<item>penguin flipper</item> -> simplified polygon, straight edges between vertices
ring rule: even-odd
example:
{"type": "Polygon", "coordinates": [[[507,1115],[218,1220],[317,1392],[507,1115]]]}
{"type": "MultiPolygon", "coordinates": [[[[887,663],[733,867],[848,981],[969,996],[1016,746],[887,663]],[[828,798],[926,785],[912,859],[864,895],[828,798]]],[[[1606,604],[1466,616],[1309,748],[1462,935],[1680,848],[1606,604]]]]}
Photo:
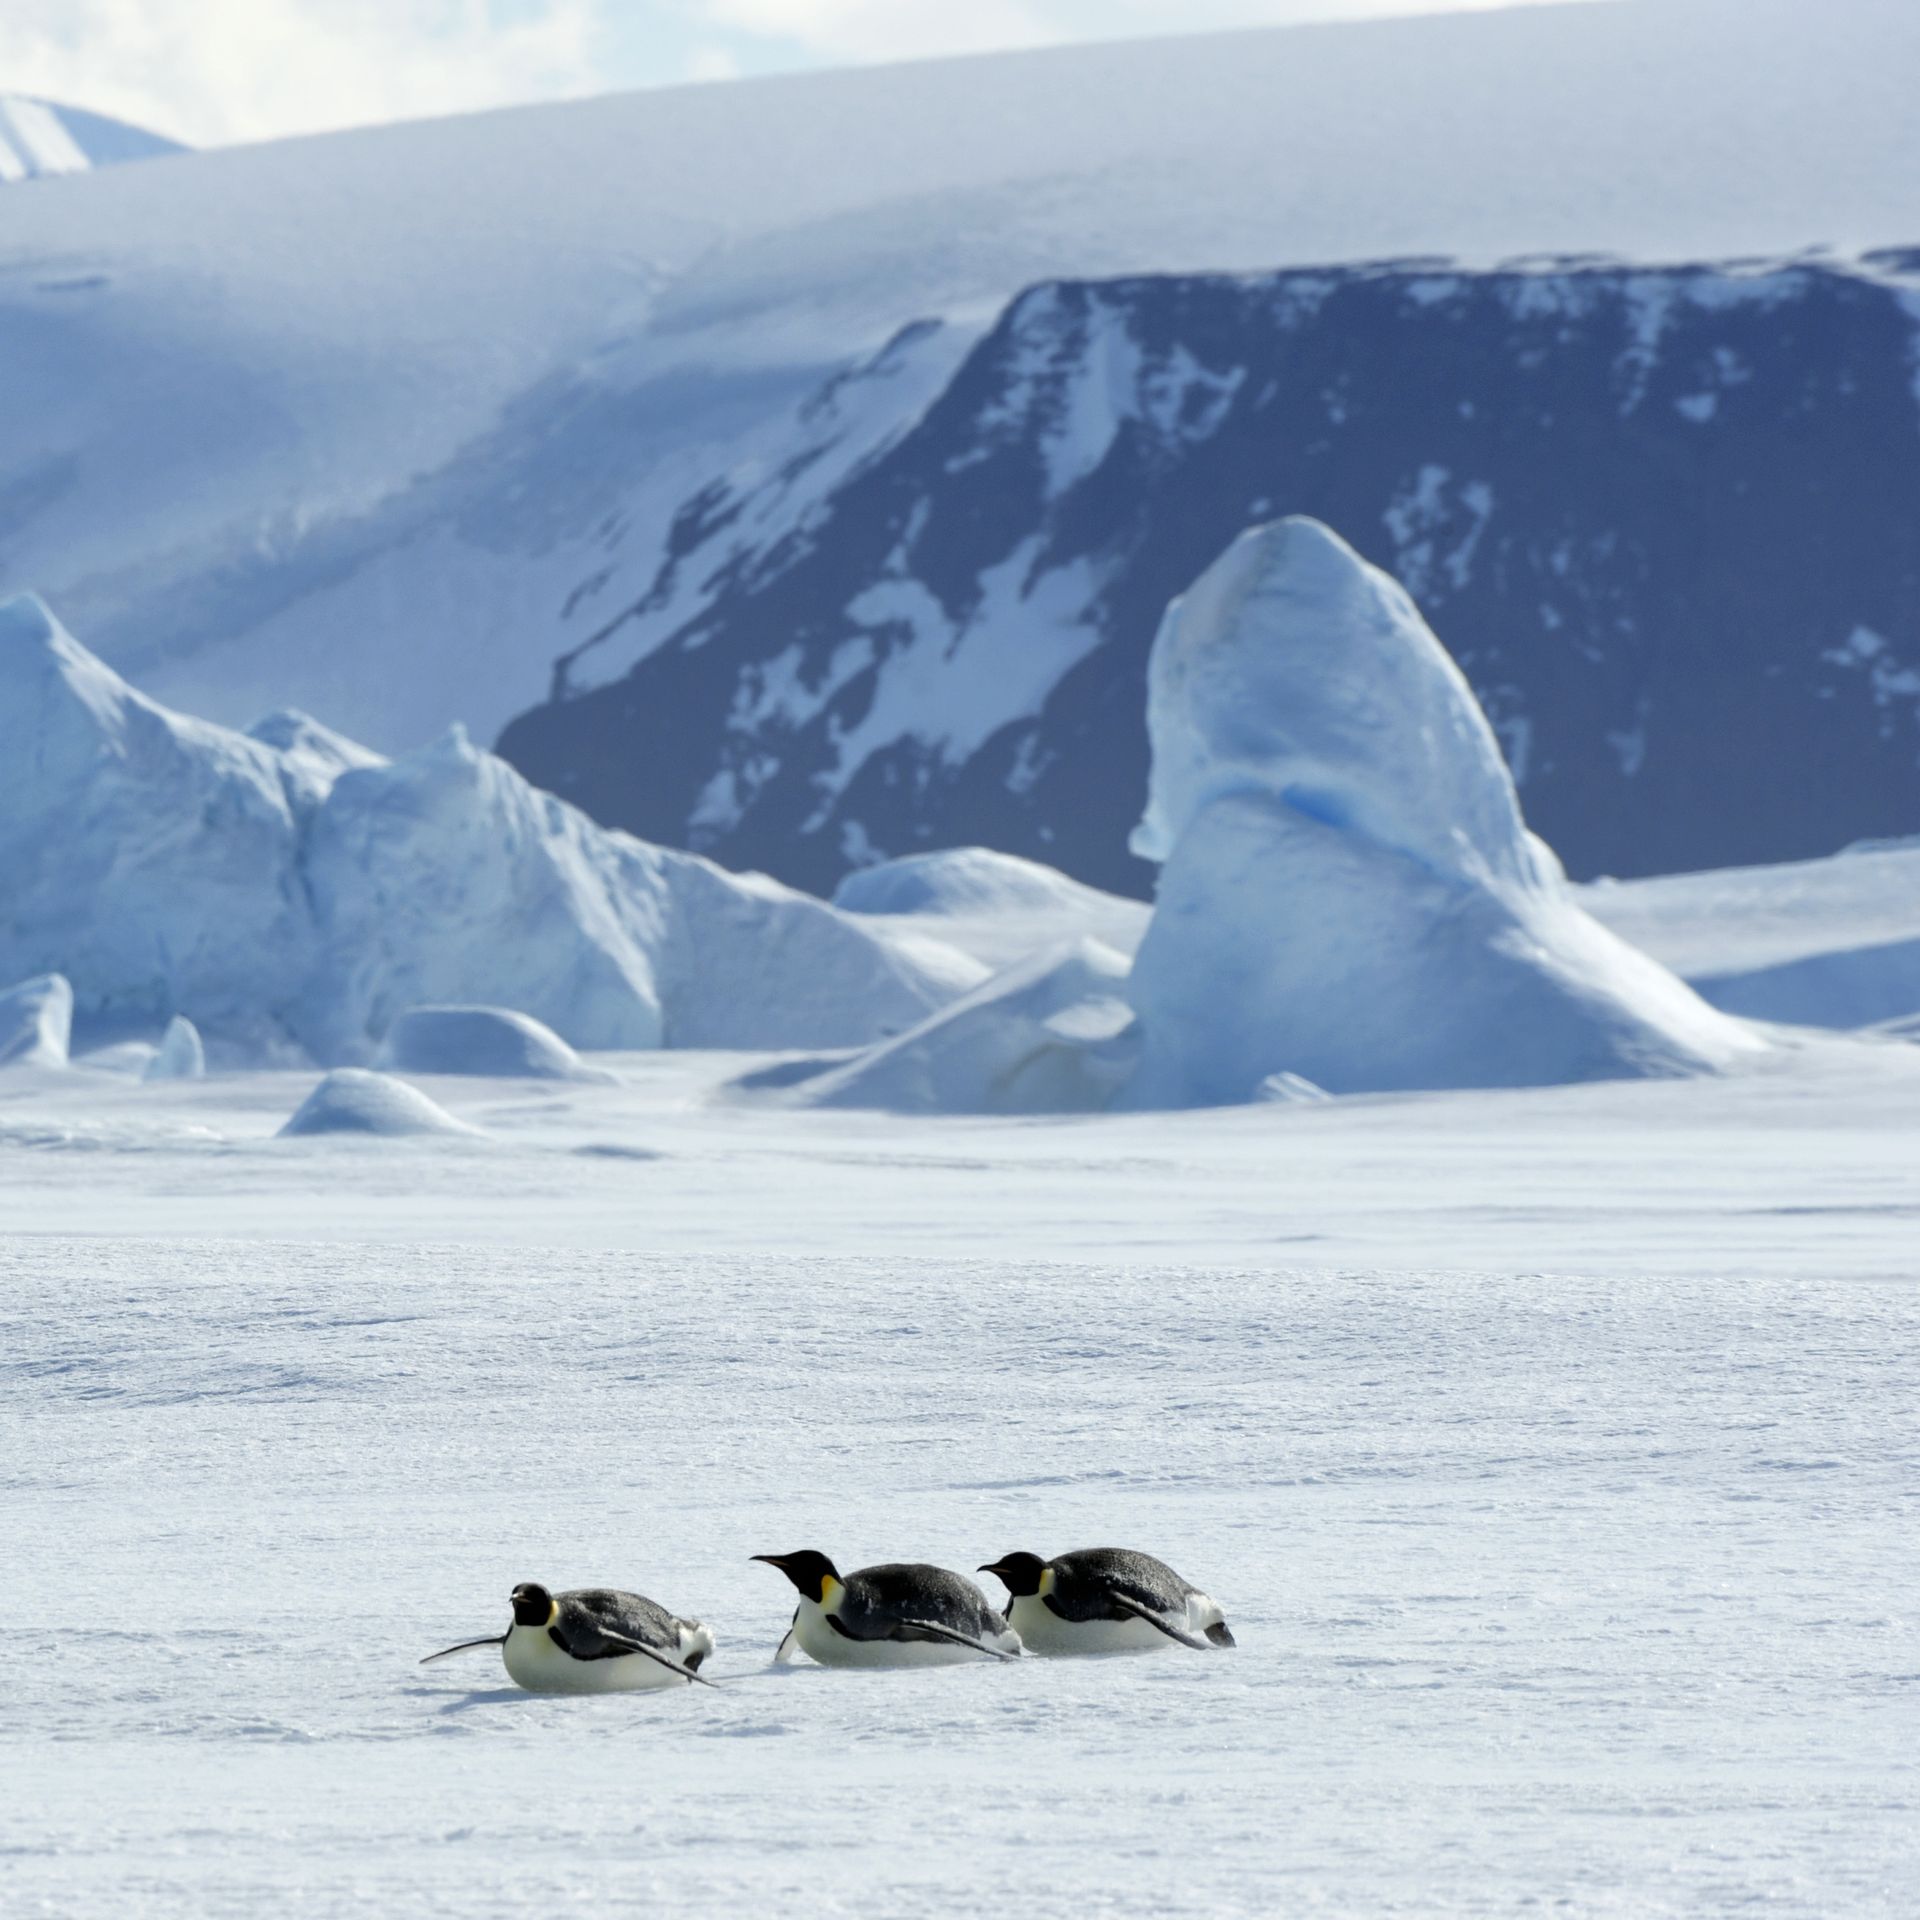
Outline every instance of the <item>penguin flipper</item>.
{"type": "Polygon", "coordinates": [[[1112,1605],[1128,1616],[1140,1619],[1179,1644],[1203,1652],[1214,1651],[1214,1643],[1181,1625],[1176,1625],[1160,1612],[1120,1593],[1111,1594],[1112,1605]]]}
{"type": "Polygon", "coordinates": [[[935,1640],[956,1644],[1000,1660],[1014,1660],[1020,1656],[936,1623],[920,1620],[901,1620],[886,1637],[900,1641],[935,1640]]]}
{"type": "Polygon", "coordinates": [[[631,1637],[614,1633],[599,1625],[584,1629],[576,1625],[564,1640],[557,1626],[548,1628],[550,1636],[576,1659],[585,1660],[612,1658],[630,1654],[638,1654],[664,1667],[690,1683],[713,1687],[715,1683],[705,1678],[672,1656],[631,1637]]]}
{"type": "Polygon", "coordinates": [[[799,1612],[796,1608],[793,1620],[778,1646],[773,1657],[773,1665],[788,1664],[797,1647],[797,1629],[799,1621],[799,1612]]]}
{"type": "Polygon", "coordinates": [[[645,1645],[640,1642],[602,1634],[611,1650],[618,1653],[636,1653],[650,1659],[693,1684],[703,1685],[719,1690],[714,1682],[709,1680],[680,1661],[645,1645]]]}
{"type": "Polygon", "coordinates": [[[455,1654],[484,1647],[504,1645],[507,1635],[485,1637],[454,1645],[423,1657],[418,1664],[430,1664],[455,1654]]]}

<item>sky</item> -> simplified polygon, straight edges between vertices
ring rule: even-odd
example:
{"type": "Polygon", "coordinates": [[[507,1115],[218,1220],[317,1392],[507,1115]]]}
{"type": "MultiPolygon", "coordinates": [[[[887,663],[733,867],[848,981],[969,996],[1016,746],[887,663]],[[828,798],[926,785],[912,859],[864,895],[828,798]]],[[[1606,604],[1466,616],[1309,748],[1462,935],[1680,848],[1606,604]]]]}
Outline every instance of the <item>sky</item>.
{"type": "Polygon", "coordinates": [[[1485,8],[1514,0],[5,0],[0,6],[0,88],[119,116],[195,145],[210,145],[601,92],[869,62],[1150,34],[1485,8]]]}

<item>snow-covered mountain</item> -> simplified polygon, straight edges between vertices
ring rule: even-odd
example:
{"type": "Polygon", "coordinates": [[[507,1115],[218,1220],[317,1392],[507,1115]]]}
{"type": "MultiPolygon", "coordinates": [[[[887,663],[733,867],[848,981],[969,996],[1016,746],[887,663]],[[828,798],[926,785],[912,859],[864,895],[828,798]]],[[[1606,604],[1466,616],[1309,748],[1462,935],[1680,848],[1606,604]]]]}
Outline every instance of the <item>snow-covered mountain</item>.
{"type": "Polygon", "coordinates": [[[130,124],[101,115],[21,95],[0,93],[0,185],[44,176],[83,173],[95,168],[185,151],[180,144],[130,124]]]}
{"type": "Polygon", "coordinates": [[[9,393],[0,433],[0,590],[42,590],[109,660],[171,703],[237,725],[281,704],[306,707],[384,751],[404,750],[460,717],[485,739],[547,693],[554,661],[650,589],[681,507],[711,484],[793,460],[793,408],[915,321],[941,323],[906,360],[930,401],[1006,304],[1041,280],[1248,270],[1444,251],[1481,266],[1521,253],[1594,249],[1665,262],[1829,245],[1847,252],[1914,242],[1920,137],[1908,76],[1920,68],[1920,15],[1902,0],[1633,0],[1629,2],[1242,33],[673,90],[190,155],[11,196],[0,211],[0,353],[9,393]]]}
{"type": "Polygon", "coordinates": [[[1420,266],[1042,285],[1022,296],[944,382],[941,337],[912,333],[798,410],[779,466],[708,486],[683,506],[650,589],[623,607],[583,583],[597,632],[558,664],[553,698],[505,731],[506,756],[601,818],[819,889],[871,858],[984,840],[1116,891],[1144,892],[1147,872],[1125,849],[1146,785],[1145,660],[1162,609],[1241,528],[1283,509],[1323,516],[1405,583],[1472,679],[1536,822],[1577,874],[1637,874],[1813,855],[1920,820],[1920,257],[1890,253],[1864,264],[1646,270],[1588,264],[1478,274],[1420,266]]]}

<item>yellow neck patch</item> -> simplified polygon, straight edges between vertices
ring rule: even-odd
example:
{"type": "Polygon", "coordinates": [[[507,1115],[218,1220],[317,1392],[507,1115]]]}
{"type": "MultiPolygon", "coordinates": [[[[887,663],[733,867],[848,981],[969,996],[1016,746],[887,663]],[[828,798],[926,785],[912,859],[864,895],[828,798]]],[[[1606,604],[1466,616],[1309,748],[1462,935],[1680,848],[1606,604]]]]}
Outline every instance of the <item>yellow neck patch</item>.
{"type": "Polygon", "coordinates": [[[1044,1598],[1051,1590],[1055,1582],[1054,1570],[1049,1566],[1043,1567],[1039,1577],[1036,1591],[1037,1597],[1044,1598]]]}
{"type": "Polygon", "coordinates": [[[822,1574],[820,1582],[820,1589],[817,1602],[822,1607],[829,1606],[842,1587],[842,1583],[830,1574],[822,1574]]]}

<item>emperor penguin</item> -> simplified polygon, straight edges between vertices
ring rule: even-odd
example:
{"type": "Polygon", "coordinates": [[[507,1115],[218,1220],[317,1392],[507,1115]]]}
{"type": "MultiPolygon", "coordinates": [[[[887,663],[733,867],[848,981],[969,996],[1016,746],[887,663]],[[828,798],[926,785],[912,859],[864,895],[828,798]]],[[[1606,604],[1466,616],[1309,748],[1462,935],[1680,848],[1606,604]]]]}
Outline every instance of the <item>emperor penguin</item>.
{"type": "Polygon", "coordinates": [[[599,1693],[692,1684],[713,1685],[697,1672],[716,1644],[712,1632],[702,1622],[672,1615],[654,1601],[634,1593],[603,1589],[579,1589],[554,1594],[538,1582],[517,1584],[510,1595],[514,1621],[505,1634],[459,1643],[423,1658],[422,1665],[477,1647],[500,1646],[507,1674],[521,1687],[534,1692],[599,1693]]]}
{"type": "Polygon", "coordinates": [[[1009,1619],[1025,1645],[1036,1654],[1056,1655],[1159,1650],[1177,1644],[1204,1652],[1236,1645],[1218,1604],[1155,1557],[1126,1549],[1096,1548],[1073,1551],[1046,1561],[1029,1552],[1013,1552],[979,1570],[996,1574],[1009,1589],[1009,1619]]]}
{"type": "Polygon", "coordinates": [[[776,1662],[785,1660],[796,1645],[816,1662],[833,1666],[891,1666],[947,1664],[984,1658],[1013,1659],[1021,1654],[1021,1641],[975,1583],[957,1574],[925,1563],[878,1564],[842,1576],[824,1553],[810,1551],[750,1556],[782,1571],[801,1595],[791,1628],[775,1654],[776,1662]]]}

